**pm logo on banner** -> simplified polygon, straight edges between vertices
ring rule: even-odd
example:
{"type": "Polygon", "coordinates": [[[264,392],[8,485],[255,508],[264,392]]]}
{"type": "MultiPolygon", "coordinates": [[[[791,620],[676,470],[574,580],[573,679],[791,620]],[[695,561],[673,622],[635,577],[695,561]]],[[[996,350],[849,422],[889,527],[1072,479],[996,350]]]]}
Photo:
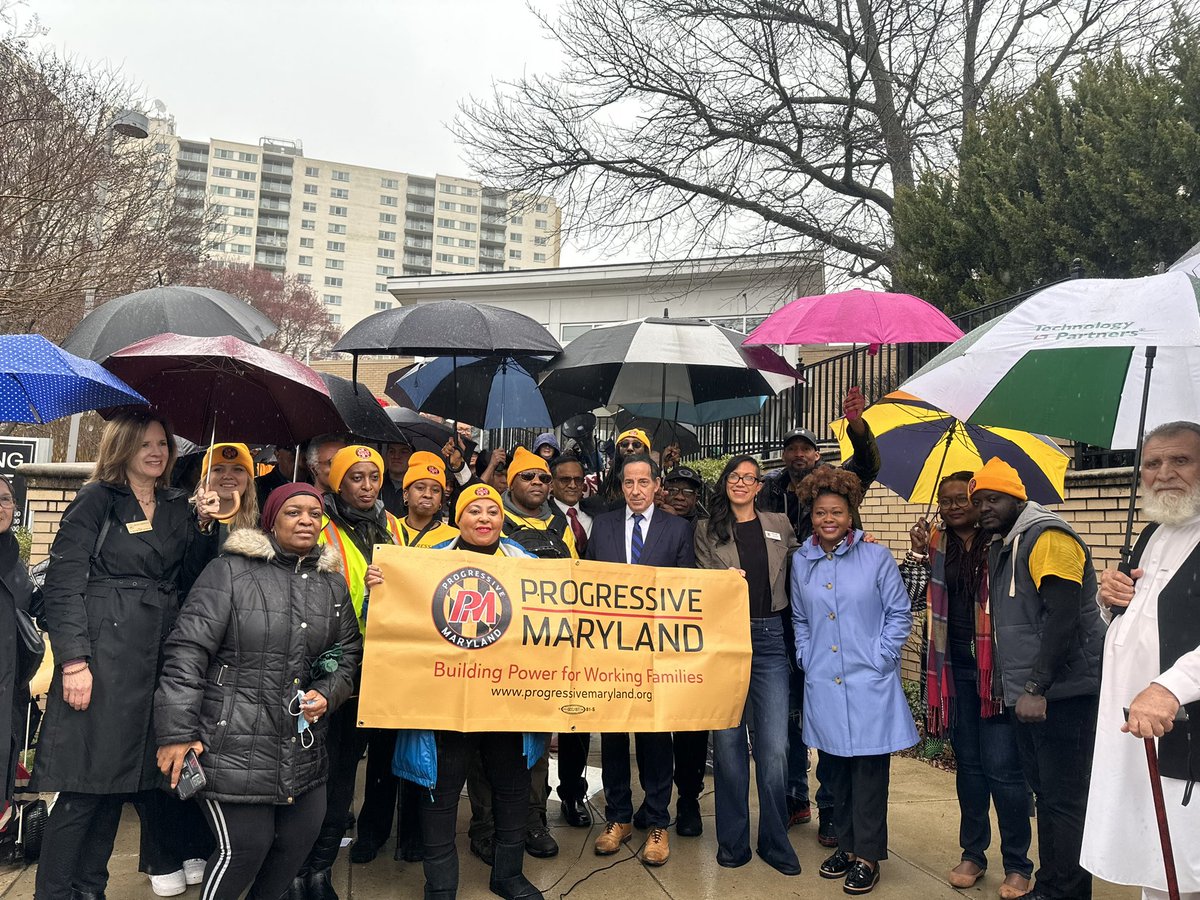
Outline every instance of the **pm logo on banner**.
{"type": "Polygon", "coordinates": [[[451,572],[439,584],[432,599],[432,619],[440,635],[455,647],[471,650],[484,648],[496,643],[507,632],[512,620],[512,603],[504,586],[491,574],[474,567],[464,567],[451,572]]]}

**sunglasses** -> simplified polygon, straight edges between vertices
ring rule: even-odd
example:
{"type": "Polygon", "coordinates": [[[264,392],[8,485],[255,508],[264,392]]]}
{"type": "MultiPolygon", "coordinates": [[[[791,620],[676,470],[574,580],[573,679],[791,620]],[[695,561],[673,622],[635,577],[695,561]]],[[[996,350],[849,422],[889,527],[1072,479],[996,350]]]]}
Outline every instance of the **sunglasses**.
{"type": "Polygon", "coordinates": [[[525,482],[530,482],[537,481],[543,484],[549,484],[552,480],[549,474],[533,472],[521,472],[518,477],[525,482]]]}
{"type": "Polygon", "coordinates": [[[624,441],[618,445],[620,449],[644,449],[646,446],[639,441],[624,441]]]}
{"type": "Polygon", "coordinates": [[[568,484],[583,483],[586,479],[582,476],[560,476],[556,476],[558,481],[564,484],[568,484]]]}

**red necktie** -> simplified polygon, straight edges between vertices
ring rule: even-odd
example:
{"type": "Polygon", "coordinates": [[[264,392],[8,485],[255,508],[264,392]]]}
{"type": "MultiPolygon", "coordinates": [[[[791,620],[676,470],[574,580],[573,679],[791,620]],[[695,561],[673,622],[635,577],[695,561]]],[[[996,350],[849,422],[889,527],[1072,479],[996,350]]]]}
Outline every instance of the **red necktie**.
{"type": "Polygon", "coordinates": [[[574,537],[577,551],[580,557],[582,558],[586,548],[587,540],[586,532],[578,517],[576,509],[572,507],[567,510],[567,514],[574,537]]]}

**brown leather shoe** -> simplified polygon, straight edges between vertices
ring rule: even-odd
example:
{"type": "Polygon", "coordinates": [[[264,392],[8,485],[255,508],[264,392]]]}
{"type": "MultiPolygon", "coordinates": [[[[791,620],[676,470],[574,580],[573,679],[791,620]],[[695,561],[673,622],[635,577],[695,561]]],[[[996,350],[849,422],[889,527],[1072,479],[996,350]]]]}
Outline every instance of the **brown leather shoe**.
{"type": "Polygon", "coordinates": [[[646,865],[655,866],[661,866],[668,860],[670,853],[668,833],[665,828],[655,827],[650,830],[646,842],[641,851],[641,859],[646,865]]]}
{"type": "Polygon", "coordinates": [[[594,849],[596,855],[611,855],[617,852],[622,844],[630,840],[633,832],[633,827],[631,823],[624,823],[608,822],[604,830],[596,839],[594,849]]]}
{"type": "Polygon", "coordinates": [[[1016,900],[1029,892],[1031,888],[1031,881],[1017,873],[1009,873],[1005,878],[1003,883],[999,886],[999,896],[1004,900],[1016,900]]]}
{"type": "Polygon", "coordinates": [[[970,860],[962,860],[956,867],[949,871],[947,878],[949,884],[953,887],[961,889],[971,888],[984,874],[986,870],[970,860]]]}

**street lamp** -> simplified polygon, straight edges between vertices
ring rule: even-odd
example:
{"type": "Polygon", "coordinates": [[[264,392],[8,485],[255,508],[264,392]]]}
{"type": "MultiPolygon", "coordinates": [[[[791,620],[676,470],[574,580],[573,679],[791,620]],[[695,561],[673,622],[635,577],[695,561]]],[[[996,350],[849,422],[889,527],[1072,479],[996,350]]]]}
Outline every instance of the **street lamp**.
{"type": "MultiPolygon", "coordinates": [[[[114,150],[115,139],[117,135],[138,140],[146,139],[149,135],[149,121],[147,116],[139,110],[131,109],[124,109],[116,112],[109,124],[107,132],[107,149],[110,157],[114,150]]],[[[77,458],[79,433],[81,414],[71,415],[66,456],[66,462],[75,462],[77,458]]],[[[99,231],[103,226],[103,215],[107,194],[107,186],[102,184],[96,217],[97,241],[100,237],[99,231]]],[[[84,314],[91,312],[95,301],[95,289],[90,289],[85,294],[84,314]]]]}

